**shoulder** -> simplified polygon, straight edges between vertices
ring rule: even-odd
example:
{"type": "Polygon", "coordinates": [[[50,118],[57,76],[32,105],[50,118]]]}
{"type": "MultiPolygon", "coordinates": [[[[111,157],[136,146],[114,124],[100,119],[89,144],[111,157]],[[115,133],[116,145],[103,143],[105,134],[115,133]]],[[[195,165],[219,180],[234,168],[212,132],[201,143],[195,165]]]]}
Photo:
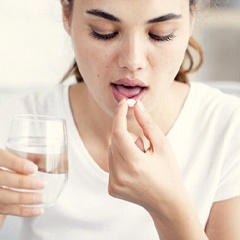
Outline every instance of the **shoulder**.
{"type": "Polygon", "coordinates": [[[201,83],[194,82],[190,84],[190,90],[182,111],[179,123],[180,127],[185,126],[184,128],[185,134],[192,138],[197,138],[211,143],[211,145],[218,145],[221,138],[221,145],[224,142],[230,142],[227,139],[240,136],[240,135],[236,133],[240,131],[240,98],[229,94],[226,94],[221,91],[220,90],[201,83]]]}
{"type": "Polygon", "coordinates": [[[25,110],[29,110],[35,106],[36,105],[41,105],[49,103],[55,103],[61,99],[62,101],[65,94],[66,96],[68,86],[60,85],[56,85],[56,86],[48,88],[49,89],[30,89],[22,90],[22,92],[19,91],[21,90],[12,90],[7,94],[3,94],[3,96],[1,96],[2,100],[3,100],[0,105],[0,111],[11,111],[12,108],[14,112],[15,111],[19,109],[23,111],[25,110]]]}
{"type": "Polygon", "coordinates": [[[220,116],[224,117],[220,120],[223,120],[229,117],[231,118],[235,113],[236,112],[240,111],[240,98],[236,96],[224,93],[220,90],[218,89],[202,83],[196,82],[190,83],[189,101],[192,106],[195,110],[196,111],[203,116],[214,118],[212,117],[217,116],[221,117],[220,116]]]}
{"type": "Polygon", "coordinates": [[[27,102],[26,101],[28,100],[32,102],[30,103],[38,103],[38,104],[43,102],[44,101],[48,101],[53,100],[55,101],[63,96],[64,88],[66,86],[61,85],[57,85],[48,89],[46,89],[34,91],[24,96],[23,101],[27,102]]]}
{"type": "Polygon", "coordinates": [[[25,93],[19,93],[15,95],[12,92],[11,96],[4,96],[4,101],[1,102],[0,107],[0,148],[4,143],[6,138],[12,121],[13,116],[16,114],[30,114],[47,115],[61,117],[61,118],[65,117],[65,107],[67,103],[65,103],[68,99],[68,86],[62,85],[58,85],[47,89],[39,91],[35,90],[30,92],[29,90],[25,93]]]}
{"type": "Polygon", "coordinates": [[[62,108],[63,110],[64,102],[68,100],[68,90],[69,86],[59,85],[49,89],[38,91],[33,92],[23,97],[20,101],[22,105],[24,105],[28,113],[36,114],[55,115],[53,116],[59,115],[59,112],[62,108]]]}
{"type": "Polygon", "coordinates": [[[219,88],[213,87],[203,83],[197,82],[193,82],[190,84],[191,92],[192,90],[192,95],[194,95],[195,100],[199,100],[200,101],[204,104],[210,104],[208,103],[217,104],[225,103],[227,104],[231,103],[235,105],[233,106],[237,106],[240,105],[240,98],[234,95],[229,94],[222,92],[219,88]]]}

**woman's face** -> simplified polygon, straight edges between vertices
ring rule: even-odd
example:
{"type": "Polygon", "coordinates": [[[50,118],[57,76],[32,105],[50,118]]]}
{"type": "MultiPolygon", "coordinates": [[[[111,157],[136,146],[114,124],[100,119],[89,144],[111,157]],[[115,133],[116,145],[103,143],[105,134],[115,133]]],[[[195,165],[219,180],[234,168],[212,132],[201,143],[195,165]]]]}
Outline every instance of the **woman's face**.
{"type": "Polygon", "coordinates": [[[106,112],[112,116],[117,104],[122,98],[128,98],[141,99],[146,107],[149,111],[154,110],[168,92],[179,69],[182,63],[191,33],[193,18],[189,10],[189,0],[75,0],[72,14],[71,21],[65,21],[65,27],[72,39],[74,49],[77,63],[81,74],[87,86],[89,94],[89,101],[96,103],[106,112]]]}

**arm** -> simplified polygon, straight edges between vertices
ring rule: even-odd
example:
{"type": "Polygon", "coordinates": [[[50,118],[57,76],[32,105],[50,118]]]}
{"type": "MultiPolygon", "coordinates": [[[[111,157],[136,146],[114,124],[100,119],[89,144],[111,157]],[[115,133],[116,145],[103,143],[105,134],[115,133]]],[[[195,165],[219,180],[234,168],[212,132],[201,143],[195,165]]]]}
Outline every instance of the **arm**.
{"type": "Polygon", "coordinates": [[[196,212],[191,202],[192,201],[184,201],[181,198],[181,202],[175,209],[173,206],[169,209],[173,212],[168,212],[165,218],[160,217],[160,212],[162,215],[162,210],[159,211],[159,213],[150,213],[161,240],[177,240],[175,239],[182,240],[206,240],[208,239],[205,233],[203,228],[200,223],[196,212]]]}
{"type": "Polygon", "coordinates": [[[240,197],[236,197],[229,200],[222,201],[214,203],[206,226],[206,233],[210,240],[239,240],[240,238],[240,197]]]}

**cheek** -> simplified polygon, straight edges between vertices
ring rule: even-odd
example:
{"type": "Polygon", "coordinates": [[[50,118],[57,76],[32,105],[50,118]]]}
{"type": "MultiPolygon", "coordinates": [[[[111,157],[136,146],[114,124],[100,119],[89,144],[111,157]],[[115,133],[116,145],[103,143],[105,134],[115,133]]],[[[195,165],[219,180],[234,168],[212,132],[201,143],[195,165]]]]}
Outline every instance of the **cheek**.
{"type": "Polygon", "coordinates": [[[171,46],[170,48],[165,51],[167,51],[165,61],[166,66],[168,66],[167,69],[169,69],[169,74],[175,75],[172,77],[175,77],[179,70],[184,60],[185,55],[188,44],[189,38],[182,38],[181,41],[177,41],[177,38],[176,40],[171,46]]]}
{"type": "Polygon", "coordinates": [[[180,47],[178,47],[182,45],[179,45],[177,48],[176,44],[170,44],[172,45],[168,48],[163,50],[158,51],[156,58],[154,60],[154,65],[158,72],[157,75],[160,75],[165,82],[166,80],[166,78],[172,80],[176,75],[183,61],[185,53],[185,48],[180,47]]]}
{"type": "Polygon", "coordinates": [[[101,67],[100,65],[102,61],[103,57],[101,57],[100,51],[96,51],[96,50],[91,44],[91,42],[83,41],[79,39],[75,39],[75,42],[73,39],[73,44],[75,55],[76,60],[78,64],[79,70],[82,75],[83,79],[89,79],[94,76],[95,77],[100,77],[101,73],[100,72],[101,67]]]}
{"type": "Polygon", "coordinates": [[[85,66],[93,69],[90,70],[93,71],[100,69],[103,70],[104,68],[108,69],[111,62],[111,54],[109,48],[109,46],[107,46],[103,43],[97,41],[89,37],[82,40],[81,37],[75,37],[77,38],[73,38],[73,43],[75,54],[76,57],[81,66],[85,66]]]}

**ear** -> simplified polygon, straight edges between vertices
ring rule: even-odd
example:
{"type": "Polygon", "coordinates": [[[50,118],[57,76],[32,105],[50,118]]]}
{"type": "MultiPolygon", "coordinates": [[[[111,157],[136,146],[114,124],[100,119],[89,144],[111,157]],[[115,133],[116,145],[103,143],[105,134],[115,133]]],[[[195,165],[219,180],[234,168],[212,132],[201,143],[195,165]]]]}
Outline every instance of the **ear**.
{"type": "Polygon", "coordinates": [[[71,33],[70,28],[71,30],[70,26],[70,22],[69,9],[69,1],[67,0],[61,0],[62,10],[62,14],[63,24],[64,28],[68,35],[70,35],[70,31],[71,33]]]}

